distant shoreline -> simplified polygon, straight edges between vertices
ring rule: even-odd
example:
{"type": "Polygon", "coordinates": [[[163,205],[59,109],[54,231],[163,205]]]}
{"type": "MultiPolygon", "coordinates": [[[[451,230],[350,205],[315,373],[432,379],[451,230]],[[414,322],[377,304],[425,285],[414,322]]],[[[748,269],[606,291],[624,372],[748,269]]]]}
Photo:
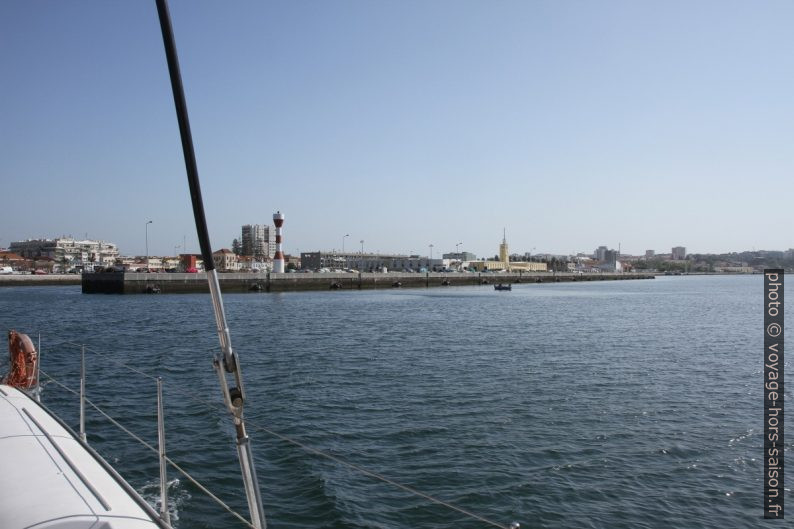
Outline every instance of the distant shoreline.
{"type": "MultiPolygon", "coordinates": [[[[82,275],[70,274],[25,275],[21,274],[14,274],[12,275],[0,275],[0,287],[27,286],[51,286],[82,285],[82,275]]],[[[688,275],[692,276],[697,275],[731,276],[758,275],[754,274],[726,272],[691,272],[687,274],[681,274],[684,276],[688,275]]],[[[654,272],[650,273],[638,272],[633,274],[625,274],[628,276],[665,276],[665,272],[654,272]]],[[[262,276],[246,274],[246,279],[252,280],[255,283],[260,283],[262,276]]],[[[489,274],[482,277],[498,281],[501,278],[499,274],[489,274]]],[[[501,276],[505,282],[512,282],[516,278],[501,276]]],[[[152,279],[156,278],[162,280],[164,276],[157,274],[151,274],[152,279]]],[[[595,275],[589,275],[590,280],[597,280],[595,275]]],[[[547,278],[553,278],[552,274],[542,274],[547,278]]],[[[327,273],[320,277],[332,279],[327,273]]],[[[206,280],[204,274],[200,275],[201,280],[206,280]]],[[[443,274],[446,276],[456,277],[454,274],[443,274]]],[[[523,278],[526,280],[533,276],[528,275],[523,278]]],[[[569,276],[565,281],[569,281],[573,278],[569,276]]],[[[345,279],[350,278],[350,275],[345,275],[345,279]]],[[[302,276],[291,276],[291,278],[297,278],[302,276]]],[[[560,277],[565,277],[561,273],[560,277]]],[[[171,278],[166,276],[166,280],[171,278]]],[[[455,284],[461,284],[456,281],[455,284]]]]}

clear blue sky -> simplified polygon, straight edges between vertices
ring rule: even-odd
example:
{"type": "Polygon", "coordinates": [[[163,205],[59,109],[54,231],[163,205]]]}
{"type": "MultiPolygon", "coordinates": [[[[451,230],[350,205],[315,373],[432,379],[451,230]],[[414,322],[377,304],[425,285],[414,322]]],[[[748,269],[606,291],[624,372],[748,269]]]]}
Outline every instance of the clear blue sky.
{"type": "MultiPolygon", "coordinates": [[[[269,223],[276,209],[285,213],[285,249],[289,252],[339,248],[346,233],[346,247],[385,252],[439,253],[460,248],[482,255],[495,255],[505,226],[511,251],[588,252],[603,244],[632,253],[684,244],[690,252],[794,248],[794,178],[794,3],[787,1],[736,2],[538,1],[218,1],[170,1],[213,247],[228,246],[245,223],[269,223]]],[[[125,255],[144,253],[145,221],[150,219],[150,253],[170,255],[186,235],[188,250],[198,251],[175,115],[154,1],[3,1],[0,5],[0,180],[2,187],[0,247],[18,239],[69,234],[115,241],[125,255]]]]}

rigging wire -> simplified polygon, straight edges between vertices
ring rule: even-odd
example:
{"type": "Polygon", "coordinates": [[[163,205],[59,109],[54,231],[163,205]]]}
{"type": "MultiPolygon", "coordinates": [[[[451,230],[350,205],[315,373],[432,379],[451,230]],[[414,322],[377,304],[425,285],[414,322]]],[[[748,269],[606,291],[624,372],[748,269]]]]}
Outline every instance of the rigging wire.
{"type": "MultiPolygon", "coordinates": [[[[307,452],[330,460],[347,467],[376,480],[389,484],[417,496],[465,515],[471,518],[501,529],[511,529],[511,526],[507,526],[471,512],[467,510],[403,484],[393,480],[374,471],[370,470],[318,449],[314,448],[292,438],[274,431],[264,426],[259,425],[248,419],[248,423],[251,428],[258,430],[298,447],[307,452]]],[[[186,392],[182,392],[195,402],[203,404],[208,408],[217,411],[218,407],[216,403],[200,399],[186,392]]]]}
{"type": "MultiPolygon", "coordinates": [[[[185,470],[170,458],[166,456],[166,460],[187,479],[208,496],[243,523],[252,529],[256,529],[253,525],[194,478],[185,470]]],[[[159,450],[149,443],[124,426],[100,408],[89,399],[85,397],[85,402],[87,403],[99,413],[124,432],[143,446],[159,455],[159,450]]],[[[77,391],[63,384],[47,373],[43,371],[40,372],[51,381],[65,390],[77,396],[80,396],[77,391]]]]}
{"type": "MultiPolygon", "coordinates": [[[[420,497],[494,527],[502,529],[511,529],[512,525],[506,525],[489,519],[401,483],[393,480],[377,472],[370,470],[318,449],[312,447],[290,437],[279,433],[271,429],[253,422],[248,418],[247,422],[249,427],[263,432],[302,449],[307,452],[330,460],[354,470],[373,479],[389,484],[413,495],[420,497]]],[[[152,380],[156,381],[156,377],[135,368],[106,354],[86,346],[85,350],[109,359],[118,365],[152,380]]],[[[201,399],[178,385],[168,390],[177,392],[189,397],[194,401],[202,404],[214,411],[218,411],[219,407],[217,403],[201,399]]],[[[82,345],[67,341],[66,344],[82,347],[82,345]]],[[[143,441],[140,441],[156,452],[157,450],[143,441]]],[[[92,404],[91,405],[111,420],[113,420],[92,404]]],[[[219,502],[232,512],[228,506],[217,500],[219,502]]],[[[179,469],[169,458],[169,462],[179,469]]],[[[138,438],[129,432],[134,437],[138,438]]]]}
{"type": "Polygon", "coordinates": [[[92,352],[102,357],[107,359],[116,364],[144,377],[156,382],[157,377],[151,375],[129,365],[107,354],[91,348],[83,344],[79,344],[69,341],[62,342],[62,343],[78,347],[85,347],[86,351],[92,352]]]}
{"type": "Polygon", "coordinates": [[[357,471],[372,478],[392,485],[412,494],[426,499],[434,503],[438,504],[495,527],[502,529],[509,529],[508,527],[483,517],[405,485],[395,481],[380,474],[369,470],[335,456],[309,446],[265,427],[256,424],[249,421],[249,426],[254,429],[267,433],[311,453],[331,460],[337,463],[357,471]]]}

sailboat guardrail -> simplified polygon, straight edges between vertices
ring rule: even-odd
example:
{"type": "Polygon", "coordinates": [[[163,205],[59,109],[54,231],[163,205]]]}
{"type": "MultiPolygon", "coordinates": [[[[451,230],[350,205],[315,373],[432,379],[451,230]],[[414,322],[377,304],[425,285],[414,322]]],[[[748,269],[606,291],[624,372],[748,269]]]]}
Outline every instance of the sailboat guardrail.
{"type": "MultiPolygon", "coordinates": [[[[520,524],[516,522],[505,524],[487,518],[406,485],[393,480],[379,473],[350,462],[342,458],[312,447],[306,444],[261,425],[248,421],[251,428],[265,433],[299,448],[306,452],[329,460],[349,468],[361,474],[390,485],[416,496],[459,513],[490,526],[502,529],[520,529],[520,524]]],[[[165,461],[169,464],[201,491],[251,529],[257,529],[251,522],[235,511],[168,457],[164,456],[165,461]]],[[[125,363],[107,354],[81,344],[69,341],[61,341],[61,345],[70,345],[98,355],[129,371],[149,379],[157,383],[161,378],[147,373],[125,363]]],[[[159,454],[158,448],[145,441],[122,425],[96,405],[90,399],[86,398],[86,403],[135,440],[150,450],[159,454]]],[[[177,387],[175,390],[206,406],[211,410],[218,411],[218,404],[200,398],[188,391],[177,387]]],[[[42,375],[64,389],[78,396],[79,392],[64,385],[42,370],[42,375]]],[[[161,478],[161,488],[163,482],[161,478]]]]}
{"type": "MultiPolygon", "coordinates": [[[[79,391],[64,384],[42,369],[40,373],[48,380],[68,392],[80,398],[81,408],[86,404],[92,408],[131,438],[147,449],[157,454],[161,461],[160,492],[161,499],[160,514],[162,520],[170,526],[170,517],[167,506],[167,480],[165,476],[165,468],[163,461],[169,464],[203,493],[249,528],[256,529],[245,517],[235,511],[227,504],[192,476],[178,464],[166,455],[164,443],[165,438],[164,429],[160,432],[159,428],[163,421],[160,420],[161,406],[158,406],[158,441],[162,440],[162,445],[155,447],[127,428],[79,391]]],[[[85,380],[81,378],[81,388],[85,380]]]]}

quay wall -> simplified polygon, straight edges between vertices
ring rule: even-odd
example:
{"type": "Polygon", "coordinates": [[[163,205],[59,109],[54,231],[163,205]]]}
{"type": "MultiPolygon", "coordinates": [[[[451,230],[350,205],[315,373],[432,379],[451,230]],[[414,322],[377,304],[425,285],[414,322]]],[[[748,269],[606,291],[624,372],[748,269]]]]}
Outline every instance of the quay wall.
{"type": "Polygon", "coordinates": [[[76,274],[49,274],[43,275],[21,274],[10,274],[8,275],[0,275],[0,287],[5,286],[23,286],[66,285],[77,285],[81,284],[81,276],[76,274]]]}
{"type": "MultiPolygon", "coordinates": [[[[473,285],[492,285],[500,283],[550,283],[555,282],[654,279],[654,274],[621,273],[583,274],[539,272],[527,273],[391,273],[222,273],[218,276],[222,292],[275,292],[317,290],[352,290],[386,288],[418,288],[473,285]]],[[[82,293],[113,293],[120,294],[209,292],[206,273],[145,273],[103,272],[82,275],[82,293]]]]}

